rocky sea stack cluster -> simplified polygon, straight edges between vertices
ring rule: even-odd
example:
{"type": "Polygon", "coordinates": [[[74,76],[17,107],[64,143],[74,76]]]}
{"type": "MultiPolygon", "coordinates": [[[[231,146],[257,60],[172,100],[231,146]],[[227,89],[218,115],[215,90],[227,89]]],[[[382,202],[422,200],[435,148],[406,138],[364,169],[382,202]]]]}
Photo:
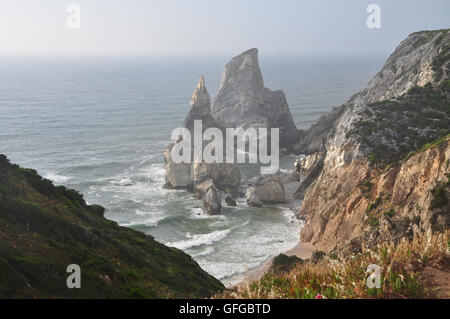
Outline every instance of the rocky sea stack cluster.
{"type": "Polygon", "coordinates": [[[218,163],[210,164],[194,160],[194,120],[201,120],[203,133],[207,128],[218,128],[224,133],[224,128],[214,120],[211,114],[211,108],[210,97],[205,86],[203,75],[191,99],[189,112],[182,126],[191,132],[192,158],[191,163],[174,163],[171,153],[173,148],[182,141],[181,137],[164,150],[163,154],[165,159],[166,167],[166,181],[165,188],[182,189],[193,191],[204,201],[204,208],[210,213],[218,213],[221,209],[221,196],[218,190],[221,190],[234,195],[240,185],[240,172],[239,168],[236,164],[218,163]]]}
{"type": "MultiPolygon", "coordinates": [[[[251,49],[232,59],[225,67],[217,96],[210,102],[203,75],[191,99],[189,112],[183,123],[183,127],[189,130],[193,137],[194,127],[194,121],[201,119],[203,132],[209,128],[219,128],[225,137],[225,128],[269,128],[280,128],[280,146],[288,148],[293,145],[297,138],[298,131],[293,121],[284,93],[280,91],[272,91],[264,87],[264,83],[258,61],[258,49],[251,49]]],[[[264,203],[283,203],[294,199],[294,195],[300,187],[300,177],[298,173],[263,176],[250,189],[242,188],[240,184],[240,171],[238,165],[222,163],[208,164],[204,162],[196,163],[192,155],[192,163],[175,163],[172,158],[171,151],[183,139],[179,138],[163,151],[166,165],[166,188],[181,189],[192,191],[203,200],[205,210],[211,213],[220,213],[222,202],[222,193],[226,193],[226,202],[232,205],[234,198],[245,195],[249,205],[259,207],[264,203]]],[[[193,141],[191,154],[194,154],[193,141]]]]}

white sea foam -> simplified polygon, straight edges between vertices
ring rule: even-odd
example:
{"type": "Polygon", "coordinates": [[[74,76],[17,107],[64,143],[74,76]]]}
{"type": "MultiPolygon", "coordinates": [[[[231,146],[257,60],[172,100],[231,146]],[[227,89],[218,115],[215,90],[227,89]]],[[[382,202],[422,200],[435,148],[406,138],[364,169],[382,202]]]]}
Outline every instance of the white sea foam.
{"type": "Polygon", "coordinates": [[[213,275],[220,280],[224,281],[227,284],[236,283],[243,279],[241,275],[246,273],[252,269],[256,268],[260,266],[264,263],[264,260],[257,261],[248,263],[228,262],[222,262],[208,261],[204,260],[202,261],[198,261],[199,264],[204,270],[213,275]]]}
{"type": "Polygon", "coordinates": [[[143,156],[140,162],[140,165],[142,165],[146,163],[148,161],[154,158],[155,156],[153,154],[150,154],[143,156]]]}
{"type": "Polygon", "coordinates": [[[217,215],[213,215],[209,214],[201,207],[192,207],[191,212],[191,218],[194,219],[220,219],[225,220],[227,216],[218,214],[217,215]]]}
{"type": "Polygon", "coordinates": [[[48,179],[54,182],[55,183],[59,184],[60,183],[64,183],[71,179],[71,177],[66,176],[57,174],[52,172],[48,173],[49,174],[44,175],[44,178],[48,179]]]}
{"type": "Polygon", "coordinates": [[[204,256],[208,256],[214,254],[215,252],[215,251],[213,247],[208,247],[206,250],[201,252],[197,254],[192,255],[193,258],[204,256]]]}
{"type": "Polygon", "coordinates": [[[130,177],[126,177],[121,179],[117,182],[112,182],[119,186],[129,186],[133,185],[132,181],[131,181],[130,177]]]}
{"type": "Polygon", "coordinates": [[[227,230],[215,231],[211,233],[205,234],[194,234],[196,235],[187,234],[188,240],[175,242],[171,243],[166,243],[167,246],[174,247],[183,250],[194,247],[198,247],[204,245],[210,245],[213,243],[221,240],[228,236],[232,232],[228,228],[227,230]]]}
{"type": "Polygon", "coordinates": [[[142,169],[140,173],[141,173],[146,177],[156,182],[164,182],[165,178],[165,169],[163,164],[151,164],[151,165],[142,169]]]}
{"type": "MultiPolygon", "coordinates": [[[[284,208],[281,213],[287,221],[294,221],[294,223],[275,223],[269,227],[255,231],[240,239],[235,239],[230,242],[232,246],[220,249],[216,249],[216,253],[211,256],[200,256],[196,259],[202,267],[206,271],[222,281],[225,285],[235,284],[243,280],[247,277],[247,272],[259,267],[270,259],[279,254],[294,248],[299,242],[298,234],[302,226],[295,217],[295,215],[291,210],[284,208]],[[231,252],[237,252],[233,255],[231,252]]],[[[233,228],[240,228],[245,226],[251,221],[247,221],[233,228]]]]}
{"type": "Polygon", "coordinates": [[[153,216],[155,217],[148,218],[144,220],[134,220],[127,223],[121,223],[121,226],[130,227],[139,225],[143,225],[149,227],[153,227],[157,226],[158,222],[163,219],[164,219],[164,217],[158,216],[153,216]]]}

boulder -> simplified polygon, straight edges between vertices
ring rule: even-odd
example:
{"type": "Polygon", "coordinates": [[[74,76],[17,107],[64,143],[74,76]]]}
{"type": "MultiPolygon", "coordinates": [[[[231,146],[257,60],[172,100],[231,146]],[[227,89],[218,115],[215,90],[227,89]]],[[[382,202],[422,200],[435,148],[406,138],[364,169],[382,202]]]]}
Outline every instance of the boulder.
{"type": "Polygon", "coordinates": [[[195,181],[201,180],[207,178],[211,178],[217,188],[222,190],[229,189],[234,189],[239,187],[240,183],[240,171],[239,167],[235,164],[227,163],[214,164],[200,163],[192,164],[192,179],[195,181]]]}
{"type": "Polygon", "coordinates": [[[237,206],[237,204],[235,200],[229,195],[225,198],[225,202],[226,202],[228,206],[237,206]]]}
{"type": "Polygon", "coordinates": [[[270,204],[277,203],[284,203],[286,199],[284,188],[278,175],[263,175],[258,178],[256,184],[248,189],[246,195],[247,203],[252,206],[260,207],[262,203],[266,203],[270,204]]]}
{"type": "Polygon", "coordinates": [[[212,185],[203,193],[202,197],[204,205],[204,208],[208,213],[213,214],[220,213],[221,209],[221,197],[214,185],[212,185]]]}
{"type": "Polygon", "coordinates": [[[246,197],[247,203],[249,206],[258,207],[262,207],[262,203],[258,196],[257,191],[255,187],[249,187],[246,192],[246,197]]]}
{"type": "Polygon", "coordinates": [[[272,180],[267,182],[262,185],[257,187],[257,191],[258,197],[263,203],[284,203],[286,199],[283,185],[278,181],[276,180],[272,180]]]}

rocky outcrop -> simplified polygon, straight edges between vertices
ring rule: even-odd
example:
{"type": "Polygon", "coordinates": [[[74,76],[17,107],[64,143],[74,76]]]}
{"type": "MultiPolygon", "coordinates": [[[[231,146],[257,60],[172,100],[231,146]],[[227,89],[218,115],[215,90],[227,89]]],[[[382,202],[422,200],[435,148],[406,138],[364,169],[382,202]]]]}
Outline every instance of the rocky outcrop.
{"type": "Polygon", "coordinates": [[[319,152],[326,152],[326,145],[328,138],[332,136],[336,125],[336,121],[340,118],[345,109],[345,106],[334,108],[334,109],[328,113],[321,116],[317,122],[313,124],[311,128],[307,130],[300,130],[299,133],[298,138],[293,148],[293,152],[296,154],[304,154],[308,155],[313,154],[319,152]]]}
{"type": "MultiPolygon", "coordinates": [[[[296,153],[309,154],[320,152],[328,152],[326,161],[339,166],[350,163],[354,159],[363,157],[377,151],[377,146],[391,146],[387,151],[392,153],[403,154],[418,147],[411,141],[418,140],[422,143],[436,139],[438,136],[429,133],[421,124],[430,124],[419,122],[416,118],[430,118],[430,114],[423,113],[410,109],[408,113],[395,105],[376,105],[382,101],[387,101],[401,97],[416,87],[423,87],[428,83],[432,83],[436,88],[448,79],[450,30],[437,30],[435,31],[423,31],[414,33],[402,42],[386,62],[382,69],[369,83],[365,89],[351,97],[345,105],[335,108],[329,113],[321,117],[318,122],[308,130],[300,132],[298,141],[294,147],[296,153]],[[399,114],[393,114],[392,110],[396,108],[403,111],[399,114]],[[399,127],[399,123],[405,124],[399,127]],[[414,127],[408,124],[414,123],[414,127]]],[[[418,96],[413,96],[406,106],[416,100],[418,96]]],[[[442,127],[448,128],[448,124],[442,122],[442,127]]],[[[426,108],[421,102],[418,107],[422,106],[425,112],[426,108]]],[[[429,92],[431,96],[437,92],[429,92]]],[[[435,115],[438,119],[443,116],[435,115]]]]}
{"type": "Polygon", "coordinates": [[[202,195],[202,199],[204,203],[204,206],[207,212],[214,214],[215,213],[220,213],[221,209],[221,197],[219,193],[214,185],[211,185],[202,195]]]}
{"type": "Polygon", "coordinates": [[[264,82],[258,62],[258,49],[251,49],[232,59],[226,66],[223,73],[218,93],[212,104],[212,114],[215,120],[225,127],[241,127],[245,129],[251,127],[258,128],[263,127],[280,129],[280,145],[283,147],[292,147],[297,138],[298,131],[293,121],[284,93],[281,91],[272,91],[264,87],[264,82]]]}
{"type": "Polygon", "coordinates": [[[225,201],[228,206],[235,206],[233,207],[237,206],[237,204],[235,198],[234,200],[232,196],[228,195],[227,197],[226,195],[225,201]]]}
{"type": "Polygon", "coordinates": [[[189,131],[193,132],[195,120],[201,120],[203,127],[203,131],[211,127],[215,127],[223,130],[223,127],[217,122],[213,118],[211,114],[211,105],[210,96],[206,88],[204,78],[205,77],[201,76],[197,87],[194,92],[190,102],[190,109],[183,123],[183,127],[187,128],[189,131]]]}
{"type": "Polygon", "coordinates": [[[246,194],[247,204],[251,206],[260,207],[264,204],[286,203],[298,199],[296,195],[301,184],[300,179],[300,175],[297,173],[278,173],[271,175],[262,175],[256,180],[255,184],[248,188],[246,194]]]}
{"type": "MultiPolygon", "coordinates": [[[[191,143],[192,147],[191,152],[191,163],[175,163],[172,159],[171,152],[174,146],[182,141],[181,137],[164,150],[163,153],[165,160],[166,176],[165,188],[194,190],[204,202],[206,210],[211,213],[216,213],[220,211],[221,207],[221,198],[219,190],[225,190],[231,192],[239,187],[240,183],[240,172],[239,168],[236,164],[216,163],[211,164],[204,162],[195,163],[193,157],[194,151],[193,147],[194,129],[194,120],[202,120],[202,132],[209,128],[217,128],[223,131],[224,129],[220,124],[215,121],[211,115],[210,98],[205,85],[203,76],[202,76],[190,102],[190,109],[183,124],[191,133],[191,143]]],[[[208,143],[204,142],[204,145],[208,143]]]]}
{"type": "Polygon", "coordinates": [[[247,205],[254,207],[262,207],[263,202],[259,199],[258,195],[257,190],[255,187],[249,187],[246,191],[245,197],[246,196],[247,205]]]}
{"type": "Polygon", "coordinates": [[[294,198],[299,199],[304,198],[305,194],[307,190],[314,182],[318,177],[322,171],[325,157],[325,153],[314,153],[316,154],[309,155],[302,159],[303,165],[301,165],[300,174],[301,172],[302,178],[300,184],[293,195],[294,198]]]}
{"type": "Polygon", "coordinates": [[[304,241],[310,241],[320,249],[329,252],[336,249],[358,250],[361,246],[370,246],[384,240],[394,240],[420,232],[448,229],[448,191],[449,157],[448,138],[399,162],[395,162],[439,137],[448,134],[448,124],[450,120],[450,89],[447,69],[449,64],[450,30],[415,32],[402,42],[383,67],[363,91],[355,95],[344,105],[323,118],[308,132],[301,132],[310,139],[297,144],[299,149],[309,154],[321,151],[324,155],[309,169],[310,185],[306,192],[300,214],[307,221],[300,238],[304,241]],[[440,199],[442,207],[433,208],[440,199]]]}
{"type": "MultiPolygon", "coordinates": [[[[439,105],[432,105],[430,97],[420,101],[422,97],[441,94],[432,89],[415,94],[413,89],[425,87],[428,82],[436,89],[445,81],[441,77],[437,78],[436,63],[443,59],[447,61],[444,65],[448,63],[449,56],[450,34],[449,30],[414,32],[407,39],[403,41],[389,58],[381,70],[369,83],[366,88],[351,98],[346,104],[342,114],[335,122],[326,143],[327,154],[326,165],[339,167],[350,163],[352,160],[374,154],[398,153],[400,157],[390,160],[397,160],[426,143],[439,137],[437,133],[441,128],[448,129],[448,122],[438,123],[432,123],[435,118],[446,118],[450,116],[449,112],[443,112],[439,105]],[[400,102],[397,98],[406,102],[400,102]]],[[[444,93],[443,100],[448,102],[448,96],[444,93]]]]}

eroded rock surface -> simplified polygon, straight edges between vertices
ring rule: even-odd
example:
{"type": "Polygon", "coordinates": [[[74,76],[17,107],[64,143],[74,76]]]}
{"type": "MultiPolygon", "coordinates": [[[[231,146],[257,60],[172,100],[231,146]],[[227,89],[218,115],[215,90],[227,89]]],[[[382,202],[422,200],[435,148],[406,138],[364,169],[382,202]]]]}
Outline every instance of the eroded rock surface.
{"type": "MultiPolygon", "coordinates": [[[[203,200],[207,211],[211,213],[217,213],[221,208],[221,198],[219,190],[232,190],[238,188],[240,184],[240,172],[239,168],[236,164],[218,163],[209,164],[204,161],[196,163],[193,158],[194,154],[194,121],[198,120],[202,120],[202,132],[209,128],[217,128],[223,132],[224,128],[211,117],[210,97],[208,93],[202,76],[190,102],[190,110],[183,124],[191,133],[191,163],[175,163],[172,158],[171,152],[174,146],[182,141],[182,139],[177,140],[164,150],[165,165],[166,171],[165,184],[165,188],[194,190],[203,200]],[[207,188],[204,183],[210,183],[207,188]]],[[[208,141],[202,143],[204,147],[208,141]]]]}
{"type": "Polygon", "coordinates": [[[212,104],[212,114],[215,120],[225,127],[235,128],[240,127],[245,129],[250,127],[257,128],[280,128],[280,145],[284,147],[292,147],[297,139],[298,131],[293,121],[291,113],[287,103],[285,95],[282,91],[272,91],[264,87],[264,83],[261,71],[258,62],[258,49],[251,49],[232,59],[226,66],[223,73],[218,93],[212,104]]]}
{"type": "Polygon", "coordinates": [[[314,169],[308,169],[310,177],[314,170],[318,175],[311,179],[309,188],[301,190],[306,192],[300,214],[306,221],[300,237],[305,241],[311,241],[319,249],[327,252],[342,249],[351,253],[384,241],[394,241],[423,232],[449,230],[449,179],[450,174],[448,137],[407,157],[406,155],[448,133],[448,126],[450,106],[450,95],[448,74],[450,38],[450,30],[415,32],[401,43],[387,61],[382,70],[373,78],[365,89],[351,98],[345,105],[334,110],[309,131],[300,133],[308,138],[297,143],[298,150],[305,154],[323,153],[320,161],[312,160],[314,169]],[[390,163],[402,158],[400,162],[390,163]]]}

